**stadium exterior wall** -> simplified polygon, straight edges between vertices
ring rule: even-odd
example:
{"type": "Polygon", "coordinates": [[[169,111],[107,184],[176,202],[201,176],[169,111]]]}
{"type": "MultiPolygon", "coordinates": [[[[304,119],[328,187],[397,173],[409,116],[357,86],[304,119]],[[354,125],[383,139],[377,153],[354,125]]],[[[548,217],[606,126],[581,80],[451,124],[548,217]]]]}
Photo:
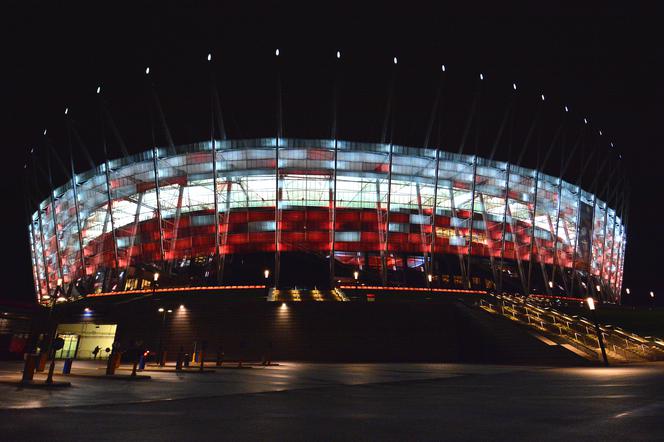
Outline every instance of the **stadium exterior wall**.
{"type": "Polygon", "coordinates": [[[170,275],[195,267],[202,270],[190,284],[210,285],[210,281],[223,282],[225,260],[233,255],[272,254],[278,264],[280,255],[295,252],[330,257],[330,272],[333,277],[337,266],[377,272],[387,284],[388,273],[402,269],[421,269],[423,285],[438,277],[435,257],[458,257],[464,283],[470,285],[475,269],[482,265],[499,285],[508,263],[517,271],[525,290],[532,289],[530,275],[538,274],[548,292],[554,285],[567,292],[599,290],[606,301],[619,302],[622,283],[626,235],[622,212],[595,195],[565,181],[531,169],[469,155],[456,154],[435,149],[343,141],[264,138],[249,140],[218,140],[169,148],[160,147],[124,158],[107,161],[94,169],[80,174],[51,193],[32,216],[29,231],[35,291],[42,303],[52,294],[61,278],[64,291],[69,294],[144,288],[151,282],[139,276],[138,268],[170,275]]]}

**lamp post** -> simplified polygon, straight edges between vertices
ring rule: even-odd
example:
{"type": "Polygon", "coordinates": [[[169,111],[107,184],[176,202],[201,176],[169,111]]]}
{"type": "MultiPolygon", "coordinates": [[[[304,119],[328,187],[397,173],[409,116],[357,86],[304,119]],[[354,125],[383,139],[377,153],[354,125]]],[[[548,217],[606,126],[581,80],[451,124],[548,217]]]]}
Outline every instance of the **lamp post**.
{"type": "Polygon", "coordinates": [[[162,316],[162,321],[160,331],[159,343],[158,352],[158,362],[159,366],[165,366],[165,361],[163,348],[164,332],[165,331],[166,315],[172,313],[172,310],[170,309],[167,310],[161,307],[157,310],[162,316]]]}
{"type": "Polygon", "coordinates": [[[609,365],[607,356],[600,327],[596,316],[594,299],[592,297],[588,297],[586,300],[588,307],[591,312],[592,317],[595,327],[595,329],[600,347],[604,364],[607,368],[609,365]]]}
{"type": "Polygon", "coordinates": [[[266,296],[266,300],[269,296],[269,283],[270,270],[266,268],[263,273],[264,274],[265,284],[266,296]]]}
{"type": "MultiPolygon", "coordinates": [[[[55,365],[55,352],[54,345],[55,335],[57,332],[57,325],[54,325],[51,331],[49,329],[49,339],[48,352],[50,360],[49,370],[47,375],[46,384],[53,384],[53,376],[55,365]]],[[[55,304],[58,302],[62,302],[67,299],[62,294],[62,287],[63,279],[58,277],[56,285],[56,288],[51,299],[48,321],[48,327],[51,327],[51,321],[55,304]]]]}
{"type": "Polygon", "coordinates": [[[153,276],[153,282],[152,286],[153,288],[152,293],[153,291],[153,297],[156,293],[156,290],[158,281],[160,274],[157,272],[155,272],[153,276]]]}

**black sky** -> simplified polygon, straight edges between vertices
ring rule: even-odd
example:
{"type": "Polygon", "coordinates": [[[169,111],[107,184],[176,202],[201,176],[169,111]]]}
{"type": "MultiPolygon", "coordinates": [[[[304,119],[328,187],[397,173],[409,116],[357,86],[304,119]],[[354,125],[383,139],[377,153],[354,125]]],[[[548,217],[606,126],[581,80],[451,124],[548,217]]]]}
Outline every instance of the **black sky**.
{"type": "MultiPolygon", "coordinates": [[[[68,150],[62,111],[67,106],[96,162],[101,159],[99,113],[95,88],[101,83],[109,108],[131,153],[147,149],[150,137],[144,68],[150,65],[176,145],[209,138],[209,68],[204,59],[210,50],[215,56],[214,75],[220,88],[225,120],[230,137],[274,136],[276,81],[275,47],[281,48],[280,69],[283,82],[285,137],[329,137],[336,50],[343,52],[339,101],[339,137],[356,140],[380,141],[393,55],[399,58],[395,95],[394,142],[421,146],[443,62],[447,68],[443,97],[442,138],[436,141],[456,152],[481,73],[485,75],[480,101],[479,126],[473,125],[473,141],[468,149],[487,154],[509,101],[512,81],[519,83],[514,149],[518,151],[539,107],[540,113],[533,143],[527,151],[526,164],[534,167],[538,145],[545,149],[562,121],[564,103],[572,109],[565,131],[569,146],[582,130],[581,118],[588,115],[593,132],[602,129],[603,137],[585,135],[586,151],[596,150],[596,157],[623,155],[622,166],[632,185],[625,281],[639,299],[652,289],[661,294],[660,258],[664,247],[661,218],[662,125],[664,116],[662,12],[650,3],[623,2],[618,6],[602,3],[553,8],[470,5],[460,9],[433,3],[401,2],[393,7],[383,3],[359,7],[356,3],[317,2],[285,7],[279,2],[253,3],[229,2],[134,2],[128,7],[109,2],[90,2],[83,4],[15,1],[4,4],[0,21],[0,91],[3,161],[2,187],[6,202],[3,215],[4,261],[0,297],[33,300],[26,227],[24,177],[29,148],[35,147],[41,162],[46,151],[42,131],[47,127],[50,141],[65,158],[68,150]],[[615,141],[618,151],[609,151],[608,141],[615,141]],[[548,98],[544,104],[538,103],[540,92],[548,98]]],[[[557,150],[546,170],[557,175],[561,150],[557,150]]],[[[497,157],[507,159],[507,142],[502,142],[497,157]]],[[[80,172],[88,167],[79,154],[75,161],[80,172]]],[[[54,166],[55,179],[60,185],[65,178],[54,166]]],[[[591,171],[599,168],[600,161],[591,163],[591,171]]],[[[44,176],[39,178],[45,198],[44,176]]]]}

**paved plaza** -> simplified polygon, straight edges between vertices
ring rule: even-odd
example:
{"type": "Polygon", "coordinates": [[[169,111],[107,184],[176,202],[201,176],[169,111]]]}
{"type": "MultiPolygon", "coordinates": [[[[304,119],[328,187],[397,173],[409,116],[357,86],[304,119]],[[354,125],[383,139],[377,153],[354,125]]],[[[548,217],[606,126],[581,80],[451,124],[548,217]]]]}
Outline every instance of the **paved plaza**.
{"type": "MultiPolygon", "coordinates": [[[[602,368],[562,368],[441,364],[318,364],[287,362],[272,367],[223,368],[207,373],[176,373],[172,371],[149,371],[150,380],[136,381],[102,379],[104,364],[75,361],[71,388],[54,390],[20,388],[7,383],[0,384],[0,432],[2,440],[190,440],[197,438],[239,440],[494,440],[599,440],[614,439],[637,440],[663,440],[664,434],[664,364],[602,368]]],[[[7,382],[18,378],[19,363],[3,363],[0,367],[0,381],[7,382]]]]}

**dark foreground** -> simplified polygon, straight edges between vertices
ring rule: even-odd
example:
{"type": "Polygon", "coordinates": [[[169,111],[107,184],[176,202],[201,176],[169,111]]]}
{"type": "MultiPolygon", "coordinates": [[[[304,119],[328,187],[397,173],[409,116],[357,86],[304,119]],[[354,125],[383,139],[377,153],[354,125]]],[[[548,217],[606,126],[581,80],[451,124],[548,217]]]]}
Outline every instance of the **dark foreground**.
{"type": "MultiPolygon", "coordinates": [[[[313,364],[285,363],[277,367],[242,369],[224,369],[208,374],[149,373],[153,380],[138,382],[71,377],[73,388],[57,391],[21,390],[9,385],[0,385],[0,440],[217,440],[464,440],[664,440],[664,365],[660,363],[638,366],[602,368],[547,368],[432,364],[313,364]]],[[[97,365],[80,363],[78,374],[98,373],[97,365]]],[[[4,365],[0,379],[10,379],[15,366],[4,365]]]]}

